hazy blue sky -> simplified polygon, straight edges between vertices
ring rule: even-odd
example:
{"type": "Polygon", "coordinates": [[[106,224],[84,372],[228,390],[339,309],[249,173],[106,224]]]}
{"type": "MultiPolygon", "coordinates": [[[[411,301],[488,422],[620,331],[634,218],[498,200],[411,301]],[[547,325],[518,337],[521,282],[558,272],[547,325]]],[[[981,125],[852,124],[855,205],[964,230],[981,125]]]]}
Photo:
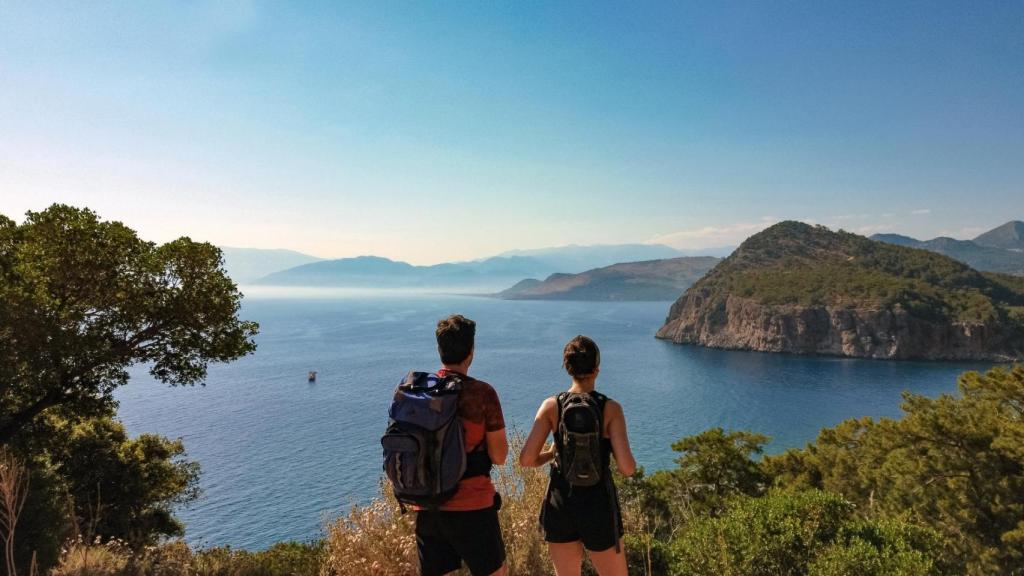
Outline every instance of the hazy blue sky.
{"type": "Polygon", "coordinates": [[[775,219],[802,219],[863,232],[896,231],[927,237],[943,234],[966,237],[1014,218],[1024,220],[1024,2],[668,2],[664,3],[472,2],[338,4],[334,2],[0,2],[0,212],[14,218],[57,201],[92,207],[160,242],[184,234],[224,245],[291,248],[330,258],[371,253],[422,263],[478,257],[510,249],[574,243],[665,242],[682,248],[733,244],[775,219]]]}

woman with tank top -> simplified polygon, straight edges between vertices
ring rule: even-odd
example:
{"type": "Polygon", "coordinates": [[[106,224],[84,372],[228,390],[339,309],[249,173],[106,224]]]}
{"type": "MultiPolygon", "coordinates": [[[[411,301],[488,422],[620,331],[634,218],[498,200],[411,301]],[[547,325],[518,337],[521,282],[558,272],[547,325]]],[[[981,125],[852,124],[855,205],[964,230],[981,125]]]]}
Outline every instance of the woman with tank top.
{"type": "Polygon", "coordinates": [[[624,415],[620,404],[595,391],[595,383],[600,370],[600,352],[594,340],[578,335],[565,346],[562,363],[573,382],[567,391],[545,400],[538,411],[531,431],[522,449],[519,461],[522,466],[535,467],[551,462],[549,487],[542,506],[540,522],[557,576],[580,576],[585,548],[599,576],[627,575],[627,565],[622,543],[623,531],[617,494],[610,472],[610,460],[613,454],[619,471],[628,477],[634,473],[636,465],[629,445],[624,415]],[[545,447],[549,434],[555,435],[553,445],[545,447]]]}

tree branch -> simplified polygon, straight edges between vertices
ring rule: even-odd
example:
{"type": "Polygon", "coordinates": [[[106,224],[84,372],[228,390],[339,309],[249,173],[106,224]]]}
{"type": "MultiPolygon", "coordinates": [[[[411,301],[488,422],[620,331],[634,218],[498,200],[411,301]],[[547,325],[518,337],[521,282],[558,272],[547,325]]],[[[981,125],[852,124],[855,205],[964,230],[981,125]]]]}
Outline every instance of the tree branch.
{"type": "Polygon", "coordinates": [[[53,390],[29,406],[5,419],[0,425],[0,446],[9,443],[16,433],[38,415],[48,408],[61,404],[69,398],[64,393],[58,390],[53,390]]]}

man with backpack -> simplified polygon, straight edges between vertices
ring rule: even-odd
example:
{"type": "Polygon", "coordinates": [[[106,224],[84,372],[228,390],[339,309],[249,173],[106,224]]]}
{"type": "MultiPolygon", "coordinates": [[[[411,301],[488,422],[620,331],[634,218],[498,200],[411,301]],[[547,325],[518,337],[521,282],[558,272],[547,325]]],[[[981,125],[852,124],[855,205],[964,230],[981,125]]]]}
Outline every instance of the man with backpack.
{"type": "Polygon", "coordinates": [[[398,387],[391,407],[389,428],[382,439],[384,451],[384,468],[399,502],[416,510],[416,539],[422,576],[440,576],[459,570],[464,562],[474,576],[507,575],[504,545],[498,519],[501,501],[490,478],[491,465],[504,464],[509,451],[501,405],[493,386],[467,375],[474,357],[475,323],[459,314],[438,321],[436,333],[437,345],[443,367],[435,374],[411,372],[398,387]]]}

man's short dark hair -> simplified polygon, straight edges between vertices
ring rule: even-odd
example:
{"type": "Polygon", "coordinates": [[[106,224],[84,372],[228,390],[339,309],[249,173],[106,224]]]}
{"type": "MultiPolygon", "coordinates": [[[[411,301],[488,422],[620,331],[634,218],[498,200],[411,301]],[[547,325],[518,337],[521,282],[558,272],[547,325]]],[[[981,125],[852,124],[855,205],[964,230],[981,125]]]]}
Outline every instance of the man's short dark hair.
{"type": "Polygon", "coordinates": [[[439,355],[443,364],[458,364],[468,358],[474,347],[475,333],[475,322],[461,315],[453,315],[439,321],[437,325],[436,334],[439,355]]]}
{"type": "Polygon", "coordinates": [[[563,352],[563,366],[571,376],[578,378],[587,376],[595,372],[600,363],[600,350],[594,341],[588,337],[579,334],[567,343],[563,352]]]}

